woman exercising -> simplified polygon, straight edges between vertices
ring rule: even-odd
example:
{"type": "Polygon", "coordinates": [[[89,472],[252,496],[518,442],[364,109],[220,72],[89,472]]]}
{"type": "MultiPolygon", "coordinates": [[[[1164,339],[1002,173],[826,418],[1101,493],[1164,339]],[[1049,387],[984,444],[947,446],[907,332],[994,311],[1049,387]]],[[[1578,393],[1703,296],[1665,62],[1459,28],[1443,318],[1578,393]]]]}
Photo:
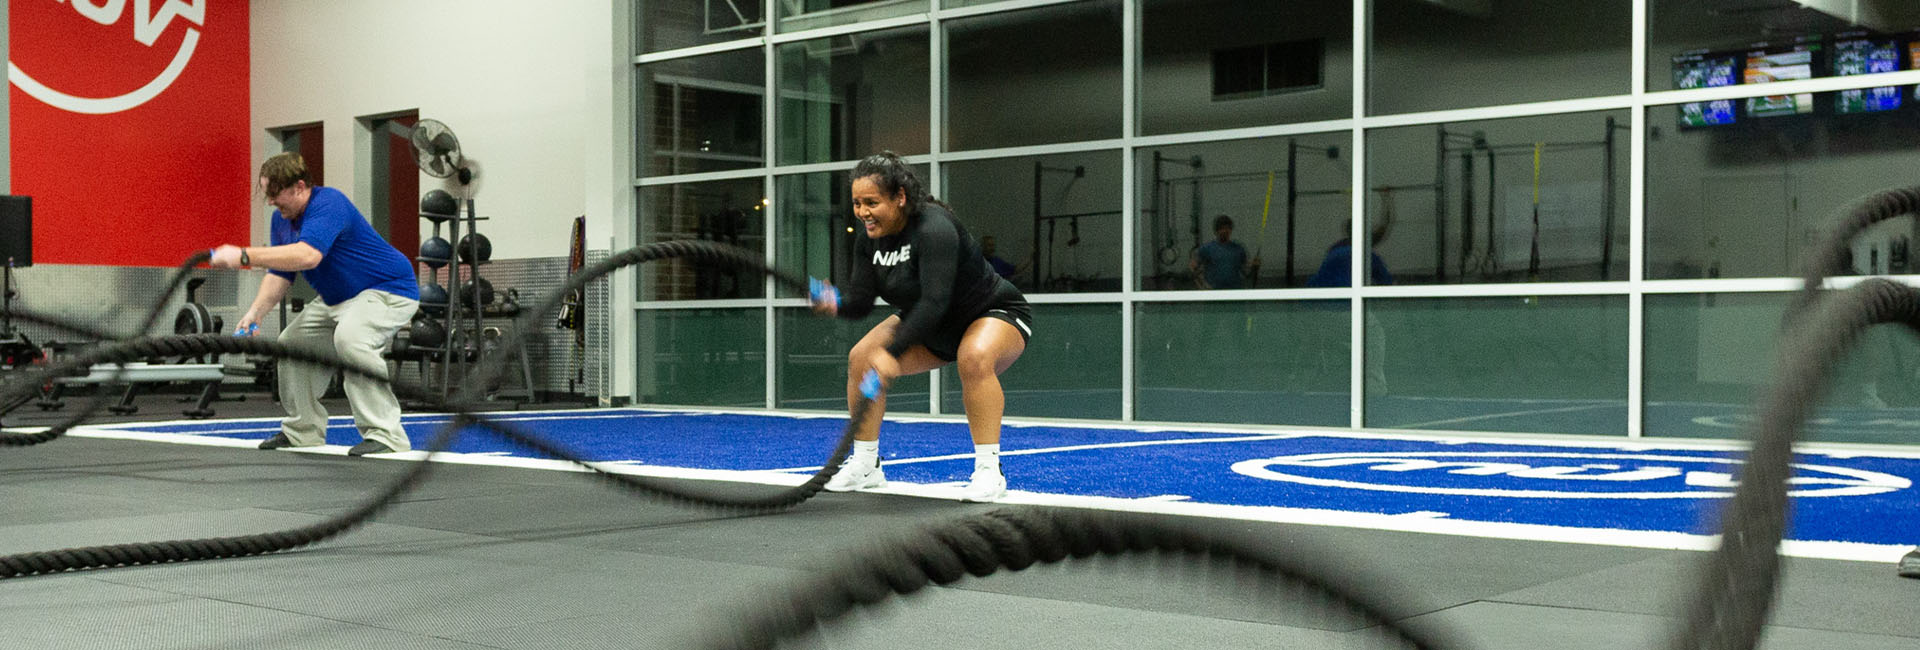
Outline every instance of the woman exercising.
{"type": "MultiPolygon", "coordinates": [[[[943,203],[931,197],[910,166],[890,151],[864,158],[853,170],[851,188],[854,215],[864,227],[866,238],[855,243],[851,279],[843,289],[817,282],[810,297],[815,312],[856,320],[869,314],[877,297],[900,309],[868,332],[849,352],[847,391],[850,411],[863,394],[862,385],[870,370],[884,386],[899,376],[923,373],[954,362],[962,382],[963,401],[975,449],[975,469],[962,496],[965,501],[994,501],[1006,494],[1006,480],[999,467],[999,438],[1005,398],[998,378],[1023,352],[1032,330],[1030,309],[1020,292],[991,269],[976,243],[943,203]]],[[[885,486],[878,451],[878,435],[886,398],[880,393],[856,429],[853,455],[825,486],[828,491],[847,491],[885,486]]]]}

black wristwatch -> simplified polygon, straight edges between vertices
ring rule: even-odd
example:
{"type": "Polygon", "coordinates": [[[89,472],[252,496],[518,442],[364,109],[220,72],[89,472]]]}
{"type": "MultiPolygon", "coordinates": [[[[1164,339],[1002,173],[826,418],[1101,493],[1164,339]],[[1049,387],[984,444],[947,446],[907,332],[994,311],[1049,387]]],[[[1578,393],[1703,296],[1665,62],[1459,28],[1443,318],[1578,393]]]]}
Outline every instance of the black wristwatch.
{"type": "Polygon", "coordinates": [[[250,257],[246,249],[243,248],[240,254],[239,261],[242,267],[250,266],[250,257]]]}

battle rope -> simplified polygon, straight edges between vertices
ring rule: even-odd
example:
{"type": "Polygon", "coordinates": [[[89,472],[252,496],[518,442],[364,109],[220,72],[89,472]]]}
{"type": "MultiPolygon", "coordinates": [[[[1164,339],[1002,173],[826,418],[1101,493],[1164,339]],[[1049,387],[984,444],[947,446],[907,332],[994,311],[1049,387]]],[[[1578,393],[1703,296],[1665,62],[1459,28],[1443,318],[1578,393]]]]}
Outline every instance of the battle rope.
{"type": "MultiPolygon", "coordinates": [[[[166,289],[154,300],[140,326],[135,331],[135,337],[150,333],[173,296],[187,281],[193,268],[210,259],[210,252],[201,252],[191,256],[176,267],[168,281],[166,289]]],[[[83,408],[76,409],[71,416],[47,429],[54,434],[29,445],[55,438],[72,428],[97,416],[111,402],[109,393],[103,390],[97,392],[83,408]]],[[[31,393],[23,393],[14,400],[0,398],[0,417],[32,399],[31,393]]],[[[127,371],[122,367],[114,371],[113,380],[121,380],[127,371]]],[[[0,441],[0,446],[20,446],[18,442],[0,441]]],[[[99,340],[123,338],[116,336],[95,336],[99,340]]],[[[35,386],[42,385],[41,381],[33,381],[28,385],[35,386]]],[[[32,379],[44,379],[46,376],[37,376],[32,379]]]]}
{"type": "MultiPolygon", "coordinates": [[[[800,598],[820,604],[803,620],[772,609],[751,619],[765,624],[744,627],[748,638],[767,639],[810,626],[819,616],[841,608],[835,602],[874,602],[893,591],[909,592],[929,583],[948,584],[968,573],[986,576],[1002,566],[1018,570],[1038,561],[1053,562],[1071,556],[1138,551],[1194,553],[1247,565],[1262,575],[1309,588],[1414,647],[1439,647],[1414,632],[1392,624],[1370,599],[1353,596],[1308,572],[1196,535],[1152,523],[1123,524],[1109,515],[1009,511],[947,524],[882,554],[891,561],[869,566],[880,581],[838,578],[834,584],[860,586],[856,591],[827,589],[828,594],[852,598],[800,598]]],[[[313,525],[264,534],[85,547],[0,557],[0,578],[79,570],[258,555],[310,545],[359,526],[424,480],[433,463],[416,463],[374,497],[346,514],[313,525]]],[[[459,415],[429,445],[430,453],[439,453],[469,421],[541,454],[581,463],[619,485],[652,496],[664,495],[694,504],[773,509],[794,505],[816,493],[849,451],[853,429],[872,402],[857,398],[849,425],[824,468],[803,485],[769,498],[730,501],[686,491],[671,483],[608,473],[543,440],[474,414],[459,401],[442,402],[422,392],[395,385],[398,394],[459,415]]],[[[137,339],[90,350],[44,370],[0,392],[31,391],[49,379],[104,363],[122,363],[151,356],[247,353],[322,365],[362,376],[385,376],[347,363],[328,351],[287,346],[274,341],[203,334],[137,339]]],[[[656,259],[682,256],[696,262],[759,270],[790,286],[802,286],[797,279],[766,268],[754,253],[702,242],[672,242],[631,249],[574,275],[566,286],[522,316],[522,327],[536,323],[558,304],[561,296],[619,268],[656,259]]],[[[468,398],[500,372],[514,350],[509,348],[483,363],[458,394],[468,398]]],[[[0,437],[0,444],[35,444],[56,438],[70,426],[37,434],[0,437]]],[[[98,336],[86,326],[23,312],[20,319],[98,336]]]]}
{"type": "Polygon", "coordinates": [[[1759,641],[1773,604],[1780,566],[1778,547],[1786,533],[1788,510],[1788,481],[1791,477],[1792,448],[1825,391],[1833,368],[1867,329],[1878,323],[1901,323],[1920,331],[1920,294],[1911,287],[1883,279],[1869,279],[1824,301],[1822,287],[1828,275],[1847,271],[1844,264],[1851,239],[1874,223],[1920,211],[1920,187],[1881,191],[1851,205],[1812,254],[1802,287],[1791,303],[1779,353],[1780,364],[1758,407],[1757,422],[1738,488],[1721,512],[1722,543],[1706,560],[1698,576],[1698,588],[1670,638],[1669,647],[1723,650],[1751,650],[1759,641]]]}
{"type": "MultiPolygon", "coordinates": [[[[256,555],[308,545],[344,532],[366,521],[423,480],[433,463],[416,463],[372,499],[349,512],[315,525],[256,535],[124,544],[28,553],[0,557],[0,578],[79,570],[256,555]]],[[[395,385],[396,394],[457,415],[428,446],[429,458],[452,444],[465,424],[476,424],[534,452],[580,464],[620,487],[645,495],[679,503],[730,511],[767,512],[793,507],[818,493],[850,451],[854,427],[871,403],[861,400],[855,404],[854,415],[824,467],[804,483],[767,496],[749,497],[728,496],[691,488],[686,482],[610,473],[563,448],[506,424],[481,417],[459,402],[444,402],[425,392],[395,385]]],[[[147,357],[239,353],[263,355],[328,367],[357,375],[385,380],[387,376],[345,362],[330,351],[285,345],[276,341],[211,334],[195,334],[134,339],[88,350],[0,389],[0,403],[9,403],[7,396],[36,390],[43,382],[100,364],[122,364],[147,357]]],[[[570,279],[570,286],[583,286],[593,279],[627,265],[681,255],[701,263],[726,263],[771,272],[744,250],[703,242],[671,242],[631,249],[570,279]]],[[[15,311],[16,319],[82,333],[103,334],[84,325],[25,311],[15,311]]],[[[0,447],[38,444],[60,437],[70,426],[34,434],[0,436],[0,447]]],[[[510,355],[500,354],[481,365],[496,373],[510,355]]],[[[538,310],[555,309],[558,299],[542,301],[538,310]]],[[[527,322],[538,322],[541,315],[535,312],[527,322]]],[[[794,285],[791,276],[773,275],[794,285]]],[[[471,377],[465,387],[469,392],[475,384],[471,377]]]]}
{"type": "MultiPolygon", "coordinates": [[[[1427,635],[1393,624],[1371,599],[1334,586],[1309,571],[1283,565],[1220,542],[1148,522],[1033,511],[998,511],[931,528],[897,546],[878,549],[864,561],[814,578],[780,606],[764,609],[715,643],[721,647],[758,647],[807,630],[858,605],[975,575],[1092,554],[1138,551],[1177,552],[1224,557],[1320,593],[1411,647],[1438,647],[1427,635]]],[[[1724,539],[1700,576],[1701,588],[1671,640],[1674,648],[1750,649],[1756,644],[1770,608],[1778,572],[1777,546],[1784,535],[1792,445],[1823,391],[1832,367],[1864,330],[1879,322],[1901,322],[1920,330],[1920,292],[1877,278],[1850,288],[1785,333],[1780,371],[1761,404],[1759,423],[1740,487],[1723,511],[1724,539]]],[[[376,499],[333,522],[267,535],[70,549],[0,558],[1,577],[87,568],[257,554],[312,543],[358,524],[420,480],[430,462],[418,464],[376,499]]],[[[367,375],[330,355],[255,340],[201,335],[140,340],[94,351],[68,363],[126,361],[156,353],[250,352],[300,360],[367,375]]],[[[523,327],[544,317],[566,293],[620,267],[681,255],[702,262],[759,269],[794,287],[796,280],[765,268],[756,254],[698,242],[671,242],[631,249],[570,277],[568,285],[522,316],[523,327]]],[[[1846,242],[1870,224],[1916,210],[1920,192],[1905,189],[1886,192],[1863,201],[1817,250],[1791,313],[1809,310],[1826,275],[1841,268],[1846,242]]],[[[564,451],[457,406],[408,395],[461,414],[435,441],[436,452],[454,437],[462,420],[480,424],[522,445],[577,462],[564,451]]],[[[511,350],[502,350],[463,385],[462,397],[474,395],[503,370],[511,350]]],[[[864,400],[856,400],[856,412],[831,461],[809,484],[820,483],[843,458],[864,400]]],[[[647,480],[601,473],[624,485],[655,493],[647,480]]]]}
{"type": "Polygon", "coordinates": [[[1428,649],[1455,647],[1439,629],[1396,622],[1373,591],[1360,588],[1349,574],[1337,585],[1323,577],[1334,572],[1299,561],[1298,549],[1285,556],[1262,552],[1156,520],[1110,512],[1067,509],[1010,508],[935,523],[889,542],[847,554],[844,561],[722,619],[732,625],[711,625],[703,647],[728,650],[774,647],[780,640],[801,636],[857,607],[876,604],[895,594],[912,594],[928,585],[950,585],[970,575],[984,578],[1002,568],[1018,572],[1032,565],[1094,556],[1153,553],[1198,559],[1214,564],[1233,580],[1256,579],[1263,584],[1282,585],[1294,599],[1316,598],[1333,614],[1359,622],[1371,639],[1396,647],[1428,649]]]}

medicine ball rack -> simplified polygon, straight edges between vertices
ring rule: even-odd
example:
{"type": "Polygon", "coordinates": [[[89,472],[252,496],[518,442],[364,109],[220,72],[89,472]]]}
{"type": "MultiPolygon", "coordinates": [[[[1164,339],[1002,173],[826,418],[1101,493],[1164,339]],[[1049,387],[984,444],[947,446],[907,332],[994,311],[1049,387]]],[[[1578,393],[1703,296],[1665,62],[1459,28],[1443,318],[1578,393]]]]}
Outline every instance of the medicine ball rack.
{"type": "MultiPolygon", "coordinates": [[[[448,229],[446,241],[455,242],[451,259],[420,257],[418,261],[428,267],[423,287],[437,285],[440,265],[448,268],[447,285],[440,301],[431,301],[423,290],[420,312],[414,323],[424,320],[442,322],[444,335],[436,345],[424,345],[410,339],[408,349],[418,353],[423,361],[437,364],[437,391],[445,398],[457,382],[499,346],[488,344],[511,328],[489,327],[482,322],[487,304],[491,302],[493,292],[478,268],[490,262],[491,245],[478,230],[478,222],[489,218],[477,216],[474,199],[468,198],[457,202],[456,212],[463,211],[464,215],[428,211],[428,207],[440,204],[423,196],[420,218],[431,221],[435,239],[439,237],[443,223],[448,229]]],[[[522,385],[516,388],[488,388],[486,400],[514,400],[515,406],[535,399],[531,366],[526,354],[520,351],[518,362],[522,385]]],[[[429,372],[423,390],[436,390],[429,372]]]]}

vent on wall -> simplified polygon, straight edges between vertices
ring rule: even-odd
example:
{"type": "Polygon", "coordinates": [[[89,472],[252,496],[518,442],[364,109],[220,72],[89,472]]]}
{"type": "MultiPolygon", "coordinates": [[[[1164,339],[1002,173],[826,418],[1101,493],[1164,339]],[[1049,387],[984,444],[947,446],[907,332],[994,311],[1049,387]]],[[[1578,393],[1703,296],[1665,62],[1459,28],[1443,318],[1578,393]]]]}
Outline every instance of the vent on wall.
{"type": "Polygon", "coordinates": [[[1212,52],[1212,94],[1215,101],[1251,98],[1322,88],[1323,79],[1324,39],[1313,39],[1221,49],[1212,52]]]}

